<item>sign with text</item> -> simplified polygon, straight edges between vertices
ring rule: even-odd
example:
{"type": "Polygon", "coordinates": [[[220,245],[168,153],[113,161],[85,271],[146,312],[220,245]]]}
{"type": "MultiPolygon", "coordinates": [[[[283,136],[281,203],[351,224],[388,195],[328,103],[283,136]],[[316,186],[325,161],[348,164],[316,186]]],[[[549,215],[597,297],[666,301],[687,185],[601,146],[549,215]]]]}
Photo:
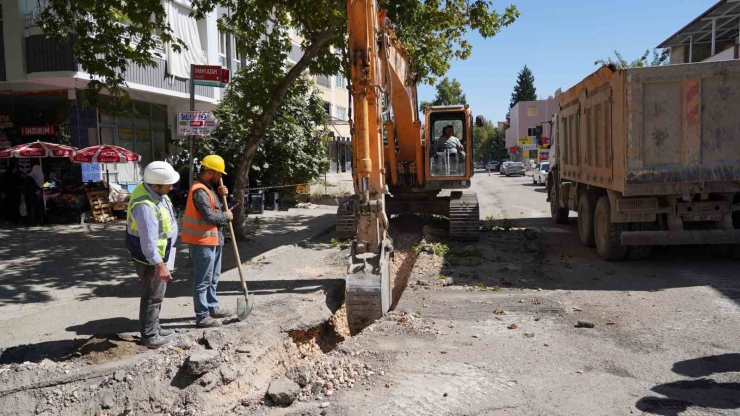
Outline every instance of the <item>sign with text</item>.
{"type": "Polygon", "coordinates": [[[512,154],[516,154],[517,152],[517,147],[512,147],[510,148],[509,149],[509,153],[512,154]]]}
{"type": "Polygon", "coordinates": [[[5,136],[4,135],[0,135],[0,150],[12,148],[11,144],[10,140],[5,136]]]}
{"type": "Polygon", "coordinates": [[[8,128],[12,128],[13,124],[11,119],[9,115],[0,115],[0,129],[8,128]]]}
{"type": "Polygon", "coordinates": [[[535,144],[534,136],[526,136],[524,137],[520,137],[517,142],[518,146],[523,148],[525,145],[534,144],[535,144]]]}
{"type": "Polygon", "coordinates": [[[39,126],[21,127],[21,136],[47,136],[54,135],[54,126],[49,125],[47,126],[39,126]]]}
{"type": "Polygon", "coordinates": [[[213,113],[192,111],[193,112],[182,112],[178,113],[177,128],[178,136],[202,136],[211,134],[219,124],[213,113]]]}
{"type": "Polygon", "coordinates": [[[529,150],[529,151],[533,150],[537,150],[537,145],[535,144],[524,144],[521,146],[523,150],[529,150]]]}
{"type": "Polygon", "coordinates": [[[540,148],[538,151],[538,158],[539,162],[548,161],[549,161],[549,152],[551,152],[547,149],[540,148]]]}
{"type": "Polygon", "coordinates": [[[195,65],[193,68],[193,73],[192,75],[195,85],[218,87],[225,87],[229,80],[229,71],[217,65],[195,65]]]}

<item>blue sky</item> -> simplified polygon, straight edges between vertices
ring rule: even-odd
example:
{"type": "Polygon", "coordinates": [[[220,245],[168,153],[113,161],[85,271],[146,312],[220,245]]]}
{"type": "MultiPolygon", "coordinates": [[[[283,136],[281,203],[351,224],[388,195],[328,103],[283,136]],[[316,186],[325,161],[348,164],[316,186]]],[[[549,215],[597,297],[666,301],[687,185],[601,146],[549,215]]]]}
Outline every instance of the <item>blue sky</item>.
{"type": "MultiPolygon", "coordinates": [[[[473,54],[467,61],[454,61],[447,76],[459,80],[475,115],[482,114],[487,120],[503,121],[507,112],[511,93],[518,73],[526,63],[533,72],[538,96],[545,98],[560,88],[567,89],[597,69],[593,61],[611,56],[616,48],[627,60],[637,59],[648,48],[652,49],[717,2],[717,0],[622,0],[615,2],[604,0],[513,0],[522,15],[518,20],[495,37],[485,40],[476,35],[469,35],[468,39],[473,45],[473,54]]],[[[435,92],[433,86],[419,86],[420,101],[433,99],[435,92]]],[[[510,1],[493,0],[495,9],[502,10],[510,1]]]]}

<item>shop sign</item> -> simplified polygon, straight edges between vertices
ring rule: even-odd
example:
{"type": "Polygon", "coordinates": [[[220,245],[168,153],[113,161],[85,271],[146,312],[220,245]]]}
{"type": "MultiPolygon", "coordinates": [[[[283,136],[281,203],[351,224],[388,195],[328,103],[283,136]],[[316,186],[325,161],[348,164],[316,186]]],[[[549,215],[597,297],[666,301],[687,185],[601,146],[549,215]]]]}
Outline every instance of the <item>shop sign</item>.
{"type": "Polygon", "coordinates": [[[217,65],[195,65],[193,68],[193,73],[192,75],[195,85],[218,87],[225,87],[229,80],[229,72],[228,70],[217,65]]]}
{"type": "Polygon", "coordinates": [[[526,136],[518,139],[518,146],[523,148],[525,146],[523,145],[535,144],[535,140],[534,136],[526,136]]]}
{"type": "Polygon", "coordinates": [[[537,145],[535,144],[523,144],[522,147],[523,150],[528,151],[537,150],[537,145]]]}
{"type": "Polygon", "coordinates": [[[541,162],[550,160],[549,159],[549,150],[540,148],[538,154],[538,160],[541,162]]]}
{"type": "Polygon", "coordinates": [[[21,127],[21,136],[47,136],[54,135],[54,126],[50,125],[45,126],[39,126],[21,127]]]}
{"type": "Polygon", "coordinates": [[[178,113],[178,136],[191,136],[189,135],[202,136],[212,134],[219,124],[213,113],[207,112],[184,112],[178,113]]]}
{"type": "Polygon", "coordinates": [[[0,115],[0,129],[11,128],[13,127],[13,124],[10,118],[10,116],[6,115],[0,115]]]}
{"type": "Polygon", "coordinates": [[[510,148],[509,149],[509,153],[512,154],[516,154],[517,152],[517,147],[512,147],[510,148]]]}
{"type": "Polygon", "coordinates": [[[4,149],[8,149],[12,147],[10,142],[7,137],[4,136],[0,136],[0,150],[4,149]]]}
{"type": "Polygon", "coordinates": [[[121,139],[134,139],[134,131],[133,129],[129,129],[119,128],[118,131],[118,138],[121,139]]]}

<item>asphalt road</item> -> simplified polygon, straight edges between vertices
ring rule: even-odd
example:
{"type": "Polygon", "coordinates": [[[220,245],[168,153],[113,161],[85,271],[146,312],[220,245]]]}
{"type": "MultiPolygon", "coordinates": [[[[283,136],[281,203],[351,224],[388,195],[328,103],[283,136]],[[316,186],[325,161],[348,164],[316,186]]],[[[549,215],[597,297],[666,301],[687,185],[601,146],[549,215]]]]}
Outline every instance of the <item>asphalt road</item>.
{"type": "MultiPolygon", "coordinates": [[[[476,174],[473,189],[479,195],[483,217],[508,218],[535,228],[540,232],[503,231],[487,232],[473,248],[440,239],[451,249],[440,257],[424,252],[417,259],[395,312],[342,344],[343,353],[362,355],[382,376],[357,388],[287,409],[262,409],[257,414],[282,415],[391,415],[737,415],[740,408],[740,298],[740,263],[725,259],[716,247],[674,247],[659,250],[653,258],[644,261],[604,262],[593,249],[580,245],[574,214],[566,225],[551,225],[543,187],[532,186],[530,177],[509,178],[476,174]],[[321,413],[319,402],[328,401],[332,404],[321,413]],[[576,327],[580,320],[594,325],[590,328],[576,327]]],[[[403,238],[397,238],[396,250],[403,251],[403,238]]],[[[405,245],[418,244],[418,236],[405,245]]]]}

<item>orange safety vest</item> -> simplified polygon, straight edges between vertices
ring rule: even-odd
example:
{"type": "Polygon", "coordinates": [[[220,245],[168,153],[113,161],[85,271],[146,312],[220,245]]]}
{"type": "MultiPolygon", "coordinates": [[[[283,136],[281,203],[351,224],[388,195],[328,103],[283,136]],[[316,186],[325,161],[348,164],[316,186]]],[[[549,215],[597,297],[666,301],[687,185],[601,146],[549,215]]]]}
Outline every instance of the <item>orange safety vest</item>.
{"type": "Polygon", "coordinates": [[[207,223],[201,214],[197,209],[193,201],[193,195],[196,190],[203,189],[207,192],[210,200],[211,209],[215,211],[215,202],[213,194],[207,186],[200,182],[195,181],[189,191],[185,213],[182,222],[181,241],[188,244],[206,246],[218,246],[218,230],[217,225],[207,223]]]}

